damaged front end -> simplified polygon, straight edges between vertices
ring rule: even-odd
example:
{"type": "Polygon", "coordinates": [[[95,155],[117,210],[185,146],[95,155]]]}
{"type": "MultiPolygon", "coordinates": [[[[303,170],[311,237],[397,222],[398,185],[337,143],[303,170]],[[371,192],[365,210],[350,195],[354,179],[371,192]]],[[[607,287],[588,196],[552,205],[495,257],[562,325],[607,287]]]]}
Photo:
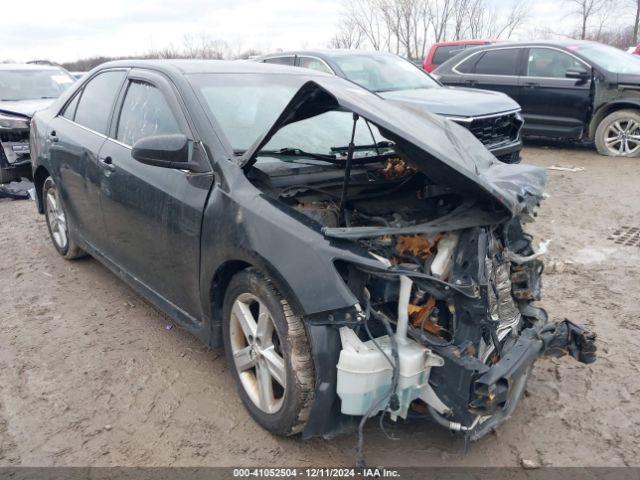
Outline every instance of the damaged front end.
{"type": "MultiPolygon", "coordinates": [[[[307,83],[292,100],[271,130],[244,156],[242,163],[251,182],[305,225],[317,230],[330,245],[333,264],[356,301],[349,313],[318,315],[308,319],[319,374],[316,400],[323,408],[337,405],[341,416],[359,420],[361,433],[365,420],[382,412],[394,419],[407,417],[410,410],[430,413],[437,423],[474,441],[481,438],[509,417],[521,397],[534,362],[540,357],[569,355],[586,364],[595,361],[595,336],[567,320],[553,324],[535,302],[540,299],[545,243],[536,251],[522,224],[532,220],[543,195],[545,170],[526,165],[506,165],[497,161],[469,132],[451,122],[394,106],[356,91],[333,88],[329,78],[307,83]],[[279,131],[286,140],[329,129],[326,123],[307,122],[302,129],[286,127],[331,114],[331,129],[337,124],[337,113],[347,115],[351,126],[343,147],[326,146],[326,152],[307,153],[303,147],[283,148],[279,131]],[[330,340],[313,340],[316,325],[339,331],[339,358],[330,366],[331,356],[326,354],[330,340]],[[371,134],[369,143],[356,141],[358,124],[371,134]]],[[[332,435],[337,431],[313,419],[320,406],[312,414],[305,435],[332,435]]]]}
{"type": "Polygon", "coordinates": [[[439,424],[472,440],[480,439],[508,418],[522,395],[533,364],[541,356],[560,356],[569,354],[581,362],[590,363],[595,360],[594,335],[567,320],[559,323],[549,322],[545,311],[531,304],[540,298],[540,278],[542,263],[532,249],[531,238],[522,231],[518,218],[503,224],[445,232],[432,235],[385,237],[383,250],[378,239],[368,241],[379,257],[389,262],[389,266],[377,270],[352,264],[344,266],[345,279],[365,306],[360,325],[342,327],[343,348],[338,365],[337,393],[342,400],[342,413],[369,416],[387,410],[393,419],[398,416],[406,418],[409,408],[429,412],[439,424]],[[407,351],[421,351],[422,369],[418,369],[419,361],[403,362],[407,351]],[[385,323],[390,323],[393,332],[385,335],[385,323]],[[399,362],[389,361],[384,359],[398,356],[399,362]],[[399,370],[398,380],[394,381],[394,370],[399,370]]]}

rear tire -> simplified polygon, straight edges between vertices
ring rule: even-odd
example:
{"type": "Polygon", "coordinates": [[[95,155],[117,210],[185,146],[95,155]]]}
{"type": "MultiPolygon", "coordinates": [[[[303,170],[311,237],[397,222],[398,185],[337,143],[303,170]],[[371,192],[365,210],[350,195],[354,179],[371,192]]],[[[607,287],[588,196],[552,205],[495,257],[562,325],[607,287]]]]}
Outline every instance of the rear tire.
{"type": "Polygon", "coordinates": [[[596,130],[595,137],[595,142],[598,153],[602,155],[620,157],[640,157],[640,112],[633,110],[620,110],[610,114],[601,121],[596,130]]]}
{"type": "Polygon", "coordinates": [[[249,413],[256,422],[271,433],[287,436],[301,432],[306,424],[315,393],[315,371],[305,327],[300,317],[294,314],[290,306],[267,277],[251,267],[235,275],[228,286],[223,305],[223,336],[227,361],[238,388],[241,399],[249,413]]]}
{"type": "Polygon", "coordinates": [[[77,244],[74,240],[69,227],[68,219],[56,185],[53,179],[49,176],[44,182],[42,195],[47,225],[52,243],[60,255],[66,259],[71,260],[83,257],[87,255],[77,244]]]}

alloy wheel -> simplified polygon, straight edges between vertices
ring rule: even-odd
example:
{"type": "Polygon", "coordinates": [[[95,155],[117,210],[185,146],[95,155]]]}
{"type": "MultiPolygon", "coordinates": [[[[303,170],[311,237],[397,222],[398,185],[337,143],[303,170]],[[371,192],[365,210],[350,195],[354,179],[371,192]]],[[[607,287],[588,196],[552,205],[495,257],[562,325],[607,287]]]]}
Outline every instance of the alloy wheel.
{"type": "Polygon", "coordinates": [[[640,150],[640,124],[632,119],[622,119],[614,122],[608,127],[605,136],[605,146],[613,156],[628,156],[633,154],[640,150]]]}
{"type": "Polygon", "coordinates": [[[250,399],[263,412],[271,414],[276,413],[282,406],[286,390],[286,368],[281,349],[281,343],[277,333],[272,315],[266,305],[255,295],[248,293],[243,293],[237,297],[232,306],[229,331],[231,348],[234,364],[243,387],[250,399]]]}
{"type": "Polygon", "coordinates": [[[62,208],[57,189],[55,186],[51,186],[46,193],[46,197],[47,219],[53,240],[59,249],[63,250],[67,247],[68,241],[68,237],[67,222],[65,214],[62,208]]]}

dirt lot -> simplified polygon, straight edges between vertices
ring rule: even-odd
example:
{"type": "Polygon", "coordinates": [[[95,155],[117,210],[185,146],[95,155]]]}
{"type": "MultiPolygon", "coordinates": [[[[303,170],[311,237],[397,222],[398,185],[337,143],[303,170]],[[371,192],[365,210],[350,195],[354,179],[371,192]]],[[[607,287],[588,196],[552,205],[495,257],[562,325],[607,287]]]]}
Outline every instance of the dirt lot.
{"type": "MultiPolygon", "coordinates": [[[[174,466],[297,465],[353,465],[355,436],[305,442],[298,438],[284,439],[268,435],[249,418],[236,394],[221,351],[208,351],[181,328],[167,329],[170,322],[92,258],[70,263],[59,257],[50,244],[43,218],[36,214],[33,202],[0,201],[0,465],[170,465],[174,466]]],[[[366,455],[374,464],[392,466],[445,465],[518,465],[520,457],[555,466],[605,466],[640,465],[640,283],[640,246],[620,246],[607,239],[618,226],[640,226],[640,161],[601,158],[587,148],[528,146],[524,161],[543,166],[572,164],[586,169],[576,173],[549,171],[548,198],[530,231],[540,238],[552,238],[543,304],[554,318],[567,318],[589,325],[599,336],[600,357],[596,364],[587,367],[568,359],[541,361],[515,416],[496,433],[465,451],[463,442],[428,421],[403,423],[392,429],[398,440],[388,441],[373,422],[367,427],[366,455]]]]}

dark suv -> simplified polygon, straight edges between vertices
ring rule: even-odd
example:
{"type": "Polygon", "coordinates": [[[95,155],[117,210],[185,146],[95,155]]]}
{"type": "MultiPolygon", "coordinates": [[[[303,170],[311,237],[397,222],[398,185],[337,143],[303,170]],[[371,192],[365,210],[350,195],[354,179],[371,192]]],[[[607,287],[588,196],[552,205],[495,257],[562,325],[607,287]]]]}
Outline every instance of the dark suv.
{"type": "Polygon", "coordinates": [[[287,52],[269,55],[256,59],[260,62],[302,67],[338,76],[361,86],[375,93],[386,100],[446,117],[467,128],[500,160],[506,163],[519,163],[522,144],[520,133],[523,122],[520,113],[520,107],[516,102],[504,95],[495,92],[445,88],[419,67],[396,55],[388,53],[336,49],[338,50],[287,52]]]}
{"type": "Polygon", "coordinates": [[[525,123],[523,135],[576,139],[594,139],[599,153],[604,155],[635,157],[640,156],[640,59],[615,48],[592,42],[570,40],[562,42],[541,42],[492,45],[466,50],[444,63],[433,73],[443,84],[494,90],[508,94],[521,105],[525,123]]]}

